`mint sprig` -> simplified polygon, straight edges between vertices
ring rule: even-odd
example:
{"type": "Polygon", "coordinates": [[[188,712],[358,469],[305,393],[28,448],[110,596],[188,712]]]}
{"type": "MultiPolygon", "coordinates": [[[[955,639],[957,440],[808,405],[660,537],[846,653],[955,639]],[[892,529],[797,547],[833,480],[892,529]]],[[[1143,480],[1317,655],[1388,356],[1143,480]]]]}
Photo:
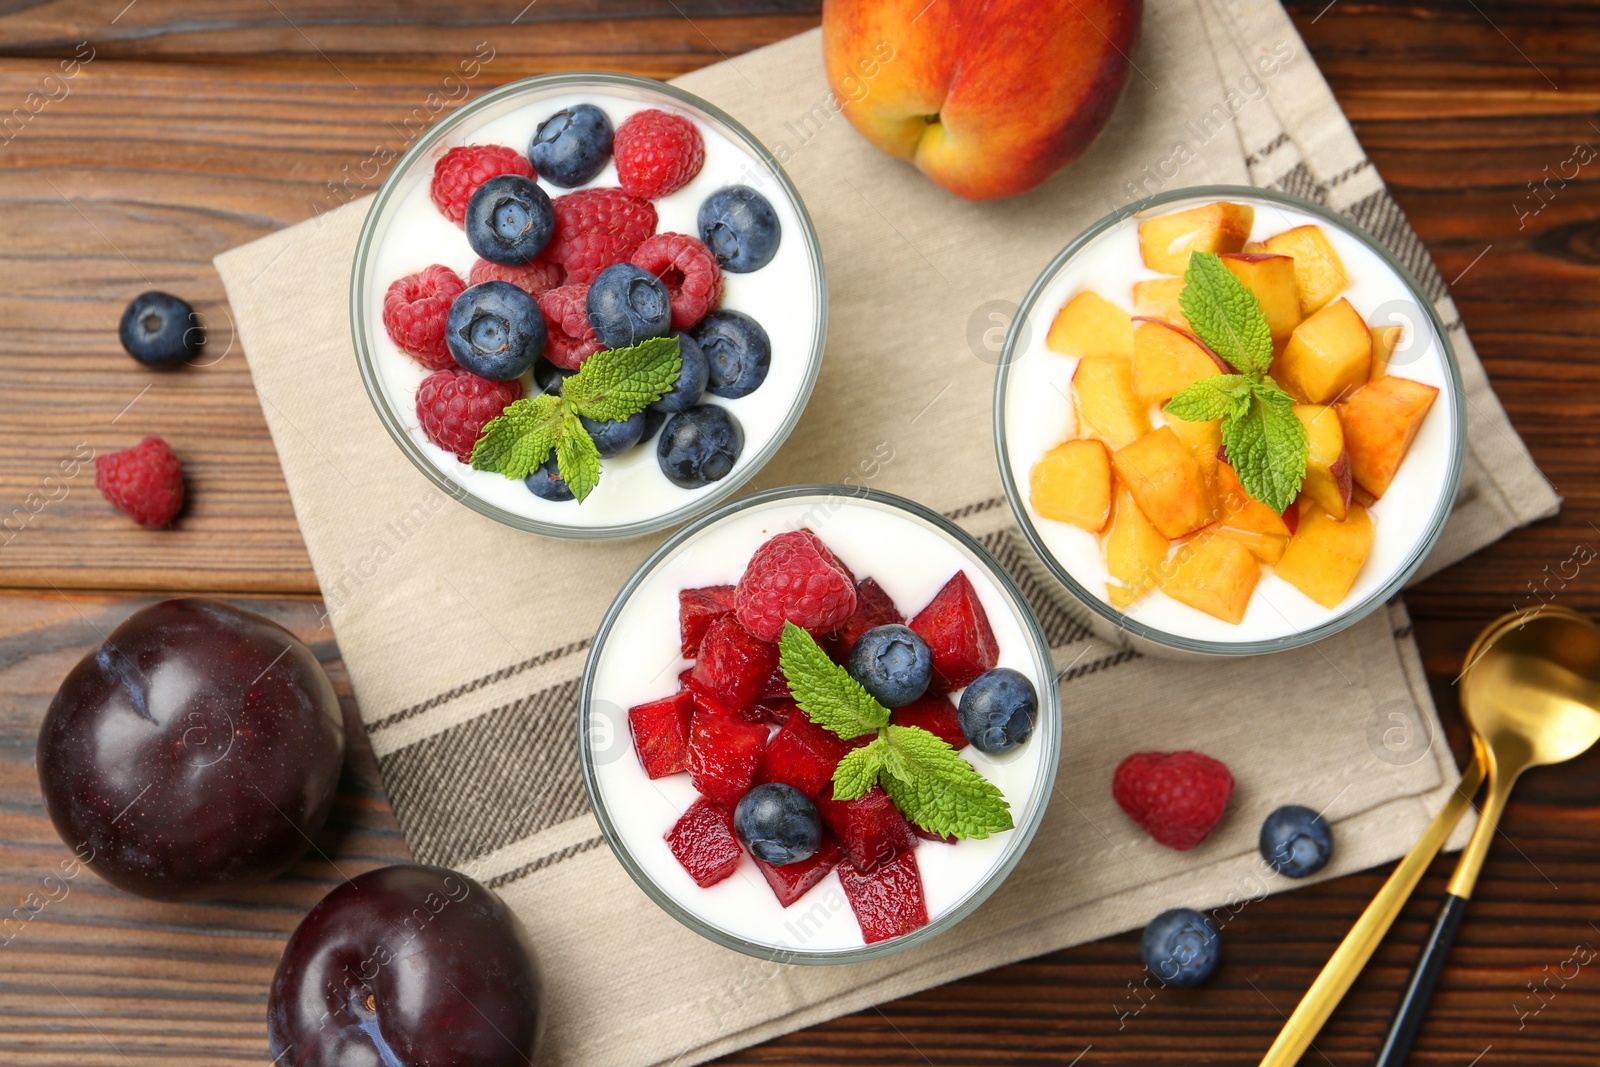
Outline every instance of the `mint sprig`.
{"type": "Polygon", "coordinates": [[[1201,379],[1169,400],[1164,411],[1187,421],[1222,420],[1221,431],[1226,454],[1247,493],[1280,514],[1292,504],[1304,480],[1309,449],[1304,427],[1291,410],[1295,400],[1268,376],[1273,358],[1271,331],[1257,299],[1214,253],[1196,252],[1191,255],[1179,303],[1197,336],[1238,372],[1201,379]]]}
{"type": "Polygon", "coordinates": [[[810,720],[847,740],[877,733],[869,743],[851,750],[840,762],[833,776],[834,799],[845,801],[858,799],[879,784],[907,819],[933,834],[961,838],[983,838],[1014,827],[1005,796],[943,739],[922,728],[889,723],[890,711],[873,698],[844,668],[833,662],[804,629],[787,622],[779,641],[781,667],[797,704],[810,720]]]}
{"type": "Polygon", "coordinates": [[[579,419],[580,415],[595,421],[623,421],[633,416],[675,387],[682,365],[676,337],[651,338],[631,347],[598,351],[588,358],[578,372],[565,379],[560,395],[546,394],[517,400],[486,425],[470,459],[472,468],[500,473],[510,479],[523,479],[543,465],[554,451],[560,475],[580,503],[596,488],[601,474],[600,454],[592,438],[579,419]]]}

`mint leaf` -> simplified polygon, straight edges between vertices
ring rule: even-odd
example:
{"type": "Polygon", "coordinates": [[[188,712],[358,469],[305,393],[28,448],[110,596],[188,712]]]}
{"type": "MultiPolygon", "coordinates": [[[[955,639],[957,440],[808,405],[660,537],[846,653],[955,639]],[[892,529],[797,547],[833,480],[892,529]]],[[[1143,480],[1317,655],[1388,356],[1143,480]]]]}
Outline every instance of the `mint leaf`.
{"type": "Polygon", "coordinates": [[[1180,295],[1180,305],[1195,333],[1215,352],[1242,374],[1259,381],[1267,372],[1273,357],[1270,329],[1257,299],[1222,262],[1215,253],[1196,252],[1191,255],[1184,277],[1186,284],[1180,295]]]}
{"type": "Polygon", "coordinates": [[[933,834],[963,838],[981,838],[1013,828],[1009,806],[1002,792],[956,752],[949,743],[920,727],[888,725],[879,739],[886,742],[879,782],[906,818],[933,834]]]}
{"type": "Polygon", "coordinates": [[[839,763],[833,775],[833,796],[837,801],[848,801],[860,798],[870,791],[878,779],[889,743],[880,735],[867,745],[850,751],[839,763]]]}
{"type": "Polygon", "coordinates": [[[600,475],[600,459],[597,446],[576,415],[568,411],[563,416],[561,433],[555,445],[555,449],[560,476],[565,481],[580,505],[597,485],[600,475]]]}
{"type": "Polygon", "coordinates": [[[1248,404],[1240,415],[1225,419],[1222,425],[1222,437],[1228,458],[1246,492],[1280,514],[1292,504],[1301,487],[1306,469],[1308,446],[1305,429],[1293,412],[1293,399],[1273,382],[1254,383],[1248,404]]]}
{"type": "Polygon", "coordinates": [[[577,373],[566,379],[562,386],[562,396],[573,411],[597,421],[620,421],[631,417],[672,389],[676,383],[682,367],[678,340],[674,337],[649,338],[632,347],[598,351],[588,358],[577,373]]]}
{"type": "Polygon", "coordinates": [[[547,460],[562,433],[563,413],[560,399],[552,394],[516,400],[487,424],[473,451],[470,464],[473,469],[493,471],[515,479],[525,478],[547,460]]]}
{"type": "Polygon", "coordinates": [[[1207,421],[1241,414],[1252,393],[1252,382],[1244,375],[1229,375],[1217,375],[1199,380],[1169,400],[1163,410],[1183,420],[1193,422],[1207,421]]]}
{"type": "Polygon", "coordinates": [[[811,720],[847,740],[877,731],[888,723],[889,711],[870,695],[844,668],[833,662],[806,631],[791,622],[786,622],[779,641],[780,665],[795,701],[811,720]]]}

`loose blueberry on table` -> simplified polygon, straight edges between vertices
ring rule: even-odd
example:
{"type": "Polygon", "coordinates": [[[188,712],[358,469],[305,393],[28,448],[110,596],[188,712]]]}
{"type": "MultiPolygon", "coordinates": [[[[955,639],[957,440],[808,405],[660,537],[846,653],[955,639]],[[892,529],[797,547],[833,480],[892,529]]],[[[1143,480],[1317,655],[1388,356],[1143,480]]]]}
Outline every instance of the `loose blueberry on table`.
{"type": "Polygon", "coordinates": [[[997,671],[999,648],[984,609],[965,573],[958,571],[910,623],[872,577],[858,578],[812,530],[801,529],[775,535],[756,549],[736,584],[682,589],[678,594],[679,646],[692,665],[682,673],[678,691],[629,709],[629,728],[641,767],[652,780],[686,773],[700,796],[664,834],[669,849],[696,885],[708,889],[734,874],[747,852],[785,909],[835,873],[868,945],[925,927],[930,919],[915,851],[921,841],[987,837],[1013,828],[1008,803],[958,752],[968,743],[952,693],[997,671]],[[908,755],[933,778],[908,783],[887,772],[885,763],[908,755]],[[968,797],[952,809],[924,801],[930,794],[968,797]],[[962,789],[927,789],[943,781],[962,789]],[[846,703],[863,718],[841,715],[846,703]],[[938,679],[960,679],[953,688],[938,679]]]}
{"type": "Polygon", "coordinates": [[[1151,974],[1166,985],[1188,987],[1200,985],[1211,977],[1220,959],[1220,938],[1215,926],[1207,916],[1188,908],[1176,908],[1161,913],[1146,927],[1141,940],[1141,958],[1151,974]]]}
{"type": "Polygon", "coordinates": [[[1292,878],[1304,878],[1322,869],[1330,858],[1333,844],[1331,829],[1323,816],[1311,809],[1300,805],[1285,805],[1274,810],[1263,823],[1258,843],[1261,856],[1276,872],[1292,878]]]}
{"type": "MultiPolygon", "coordinates": [[[[744,185],[716,189],[698,203],[698,235],[659,232],[655,201],[682,195],[705,163],[704,138],[693,120],[656,109],[637,111],[618,126],[600,106],[585,101],[541,119],[525,152],[498,144],[450,148],[436,164],[430,194],[440,213],[462,227],[464,257],[475,254],[467,279],[440,263],[392,281],[381,314],[387,335],[399,350],[445,378],[426,380],[416,396],[417,423],[426,438],[467,465],[523,480],[532,494],[553,502],[582,501],[600,480],[602,464],[652,441],[662,476],[683,489],[698,490],[729,477],[742,457],[746,437],[733,403],[763,385],[771,366],[772,344],[758,320],[741,310],[722,308],[724,271],[747,274],[771,263],[782,239],[778,216],[765,197],[744,185]],[[590,360],[598,360],[607,391],[649,398],[630,407],[573,395],[568,383],[590,360]],[[676,346],[639,355],[640,343],[669,336],[676,346]],[[617,185],[589,187],[614,163],[617,185]],[[542,186],[574,190],[552,197],[542,186]]],[[[168,331],[174,310],[140,320],[168,331]]],[[[175,350],[148,346],[152,359],[175,350]]]]}
{"type": "Polygon", "coordinates": [[[119,338],[126,352],[136,360],[148,366],[159,367],[171,366],[192,358],[199,352],[203,342],[203,329],[191,306],[181,299],[161,291],[150,291],[139,296],[129,303],[122,316],[119,327],[119,338]]]}

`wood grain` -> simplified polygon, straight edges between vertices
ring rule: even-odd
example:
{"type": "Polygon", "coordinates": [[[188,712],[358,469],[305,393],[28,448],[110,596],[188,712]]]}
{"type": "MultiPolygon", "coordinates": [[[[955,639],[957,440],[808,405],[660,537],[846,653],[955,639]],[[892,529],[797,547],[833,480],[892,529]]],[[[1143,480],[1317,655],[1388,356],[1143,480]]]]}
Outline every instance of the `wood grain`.
{"type": "MultiPolygon", "coordinates": [[[[230,332],[212,255],[357,195],[343,184],[380,145],[403,146],[407,120],[482,41],[494,48],[472,91],[541,71],[594,65],[668,77],[813,26],[817,2],[509,0],[454,6],[416,1],[221,0],[203,7],[177,0],[0,1],[0,342],[0,589],[0,693],[0,900],[22,905],[65,852],[45,818],[33,772],[33,738],[51,692],[70,664],[155,591],[233,592],[310,640],[350,701],[331,635],[319,629],[314,583],[255,394],[230,332]],[[149,431],[165,434],[185,457],[194,503],[173,531],[141,532],[105,508],[85,467],[68,477],[63,460],[128,444],[149,431]],[[115,322],[129,296],[155,286],[195,300],[216,339],[204,365],[153,375],[130,363],[115,342],[115,322]],[[95,56],[61,91],[45,81],[86,40],[95,56]],[[32,91],[56,96],[19,128],[3,121],[32,91]]],[[[1600,5],[1579,2],[1406,4],[1291,0],[1290,11],[1381,172],[1438,261],[1511,419],[1566,502],[1561,516],[1513,534],[1408,595],[1431,680],[1458,757],[1465,745],[1450,679],[1482,621],[1541,596],[1600,613],[1600,580],[1590,571],[1542,585],[1580,543],[1600,546],[1600,308],[1600,163],[1537,202],[1528,189],[1582,142],[1600,145],[1600,5]]],[[[358,743],[319,851],[287,877],[231,900],[184,907],[136,902],[85,875],[33,918],[0,930],[0,1060],[23,1067],[265,1064],[264,992],[283,940],[307,907],[343,876],[406,856],[369,752],[358,743]]],[[[1226,963],[1207,989],[1134,994],[1140,973],[1134,934],[1042,957],[813,1028],[726,1059],[727,1064],[1251,1064],[1388,870],[1377,870],[1248,905],[1226,929],[1226,963]]],[[[1600,760],[1595,756],[1528,776],[1508,814],[1412,1063],[1590,1065],[1600,983],[1592,965],[1564,984],[1552,976],[1580,943],[1600,945],[1600,821],[1590,785],[1600,760]]],[[[1371,1055],[1449,868],[1441,861],[1306,1063],[1356,1064],[1371,1055]]]]}

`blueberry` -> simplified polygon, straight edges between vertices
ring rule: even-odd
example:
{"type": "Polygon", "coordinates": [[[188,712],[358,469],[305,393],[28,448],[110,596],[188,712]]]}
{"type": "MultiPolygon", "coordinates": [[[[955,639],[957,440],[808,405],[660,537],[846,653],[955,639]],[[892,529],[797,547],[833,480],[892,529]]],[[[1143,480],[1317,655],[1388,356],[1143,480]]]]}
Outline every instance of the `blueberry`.
{"type": "Polygon", "coordinates": [[[601,458],[615,457],[634,447],[641,440],[646,421],[645,412],[641,411],[626,419],[618,421],[605,421],[595,420],[579,415],[579,421],[589,433],[595,444],[601,458]]]}
{"type": "Polygon", "coordinates": [[[931,651],[924,639],[906,625],[891,624],[870,628],[856,642],[850,652],[848,671],[879,703],[889,708],[900,707],[913,702],[923,695],[931,679],[932,665],[931,651]]]}
{"type": "Polygon", "coordinates": [[[693,330],[693,336],[705,353],[709,368],[708,391],[717,396],[732,399],[748,395],[763,383],[770,369],[771,343],[766,331],[753,318],[738,311],[716,310],[707,315],[693,330]]]}
{"type": "Polygon", "coordinates": [[[556,112],[539,125],[530,143],[527,154],[538,175],[555,185],[570,188],[585,184],[599,174],[611,157],[614,133],[612,123],[604,111],[592,104],[580,104],[556,112]]]}
{"type": "Polygon", "coordinates": [[[661,434],[657,446],[658,461],[663,472],[674,484],[684,488],[699,488],[726,477],[737,463],[744,445],[744,433],[738,420],[725,409],[717,406],[701,405],[671,416],[661,434]]]}
{"type": "Polygon", "coordinates": [[[541,392],[559,394],[564,380],[578,372],[558,367],[542,356],[533,363],[532,375],[535,385],[541,392]]]}
{"type": "Polygon", "coordinates": [[[961,726],[969,741],[982,752],[996,755],[1008,752],[1025,743],[1032,733],[1038,708],[1037,694],[1031,681],[1017,670],[1002,667],[993,669],[979,676],[962,693],[958,709],[961,726]]]}
{"type": "Polygon", "coordinates": [[[473,194],[468,204],[464,222],[469,244],[478,255],[491,262],[511,266],[525,265],[535,259],[548,243],[553,233],[556,218],[549,197],[534,181],[520,175],[502,174],[487,181],[473,194]]]}
{"type": "Polygon", "coordinates": [[[549,500],[559,502],[570,501],[576,498],[560,475],[555,454],[553,450],[548,459],[536,470],[524,479],[526,487],[537,496],[549,500]]]}
{"type": "Polygon", "coordinates": [[[546,326],[538,306],[527,292],[507,282],[492,280],[468,287],[452,303],[447,319],[446,338],[450,352],[459,365],[478,376],[495,381],[510,381],[527,372],[542,354],[546,339],[546,326]]]}
{"type": "Polygon", "coordinates": [[[629,347],[652,337],[663,336],[669,332],[671,311],[668,294],[658,278],[653,274],[631,263],[619,263],[605,269],[592,283],[587,298],[587,318],[601,344],[612,349],[629,347]]]}
{"type": "Polygon", "coordinates": [[[801,792],[788,784],[774,782],[755,786],[739,800],[734,813],[735,830],[740,840],[753,856],[775,866],[785,865],[810,858],[820,846],[822,825],[814,803],[801,792]]]}
{"type": "Polygon", "coordinates": [[[1165,984],[1180,987],[1198,986],[1210,978],[1220,959],[1220,938],[1214,925],[1208,917],[1192,909],[1178,908],[1162,912],[1146,926],[1141,942],[1141,957],[1147,969],[1165,984]]]}
{"type": "Polygon", "coordinates": [[[149,366],[167,366],[183,362],[197,354],[203,341],[203,330],[191,306],[176,296],[152,290],[137,297],[126,306],[119,325],[119,337],[124,348],[136,361],[149,366]]]}
{"type": "Polygon", "coordinates": [[[1304,806],[1286,805],[1276,809],[1263,822],[1258,843],[1261,854],[1269,866],[1279,873],[1292,878],[1304,878],[1323,868],[1329,860],[1333,842],[1329,825],[1318,813],[1304,806]]]}
{"type": "Polygon", "coordinates": [[[701,238],[726,271],[738,273],[752,272],[766,265],[773,258],[781,239],[781,227],[776,212],[765,198],[748,186],[736,185],[717,190],[704,201],[698,212],[698,226],[701,238]]]}
{"type": "Polygon", "coordinates": [[[682,366],[674,388],[649,406],[650,410],[663,413],[674,413],[686,410],[699,402],[707,385],[709,369],[706,357],[702,348],[690,335],[681,331],[675,331],[673,335],[680,341],[679,353],[682,366]]]}

